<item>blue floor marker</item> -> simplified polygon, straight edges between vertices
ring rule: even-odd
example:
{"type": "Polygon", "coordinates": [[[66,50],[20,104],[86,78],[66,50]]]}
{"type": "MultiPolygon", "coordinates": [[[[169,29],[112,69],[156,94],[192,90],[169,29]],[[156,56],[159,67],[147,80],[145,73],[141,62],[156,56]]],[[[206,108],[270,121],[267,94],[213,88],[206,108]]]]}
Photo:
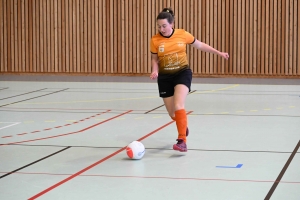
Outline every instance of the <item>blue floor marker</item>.
{"type": "Polygon", "coordinates": [[[215,166],[218,168],[240,168],[244,165],[242,164],[238,164],[238,165],[234,167],[232,166],[215,166]]]}

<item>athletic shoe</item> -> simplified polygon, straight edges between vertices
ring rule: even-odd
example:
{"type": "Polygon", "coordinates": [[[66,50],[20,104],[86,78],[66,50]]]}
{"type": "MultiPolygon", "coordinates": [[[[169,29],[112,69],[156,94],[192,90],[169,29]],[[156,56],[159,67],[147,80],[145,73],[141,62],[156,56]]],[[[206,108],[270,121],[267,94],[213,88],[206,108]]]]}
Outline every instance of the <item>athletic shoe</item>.
{"type": "Polygon", "coordinates": [[[173,149],[181,152],[187,152],[187,146],[185,142],[181,139],[177,139],[178,142],[176,142],[178,143],[173,145],[173,149]]]}

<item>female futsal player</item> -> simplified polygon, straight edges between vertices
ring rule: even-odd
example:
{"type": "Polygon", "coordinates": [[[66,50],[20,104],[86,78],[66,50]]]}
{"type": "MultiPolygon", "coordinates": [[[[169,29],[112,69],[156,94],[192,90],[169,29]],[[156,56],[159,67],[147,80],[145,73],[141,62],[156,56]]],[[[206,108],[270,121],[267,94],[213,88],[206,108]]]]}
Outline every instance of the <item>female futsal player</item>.
{"type": "Polygon", "coordinates": [[[228,60],[229,56],[228,53],[220,52],[206,44],[197,40],[194,36],[182,29],[174,29],[174,14],[171,8],[165,8],[158,14],[157,19],[158,33],[151,38],[150,46],[152,71],[150,78],[153,79],[157,79],[159,91],[159,95],[163,98],[164,104],[171,118],[176,121],[176,123],[178,134],[177,144],[173,144],[173,149],[182,152],[187,152],[186,137],[189,131],[187,127],[187,118],[185,108],[185,100],[190,90],[192,78],[192,72],[187,61],[186,48],[186,44],[189,44],[198,49],[207,52],[216,54],[228,60]]]}

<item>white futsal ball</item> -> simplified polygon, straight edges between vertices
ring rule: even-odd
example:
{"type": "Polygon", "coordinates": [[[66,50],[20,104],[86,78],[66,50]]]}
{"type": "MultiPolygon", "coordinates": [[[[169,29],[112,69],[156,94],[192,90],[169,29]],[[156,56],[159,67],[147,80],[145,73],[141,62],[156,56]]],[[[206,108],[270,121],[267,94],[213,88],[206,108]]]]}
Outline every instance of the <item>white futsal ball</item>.
{"type": "Polygon", "coordinates": [[[137,141],[135,141],[131,142],[127,147],[126,150],[127,154],[130,159],[140,159],[144,156],[145,152],[145,148],[143,144],[141,142],[137,141]]]}

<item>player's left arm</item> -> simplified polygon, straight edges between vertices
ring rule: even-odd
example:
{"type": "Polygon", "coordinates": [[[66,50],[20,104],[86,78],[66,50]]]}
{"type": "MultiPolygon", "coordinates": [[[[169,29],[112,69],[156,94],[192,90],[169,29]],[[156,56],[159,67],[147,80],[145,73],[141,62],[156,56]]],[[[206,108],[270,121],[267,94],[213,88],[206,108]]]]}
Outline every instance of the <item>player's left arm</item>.
{"type": "Polygon", "coordinates": [[[226,59],[230,58],[229,57],[229,54],[225,52],[221,52],[205,43],[201,42],[200,41],[196,39],[191,45],[196,48],[202,51],[204,51],[210,53],[216,54],[226,59]]]}

